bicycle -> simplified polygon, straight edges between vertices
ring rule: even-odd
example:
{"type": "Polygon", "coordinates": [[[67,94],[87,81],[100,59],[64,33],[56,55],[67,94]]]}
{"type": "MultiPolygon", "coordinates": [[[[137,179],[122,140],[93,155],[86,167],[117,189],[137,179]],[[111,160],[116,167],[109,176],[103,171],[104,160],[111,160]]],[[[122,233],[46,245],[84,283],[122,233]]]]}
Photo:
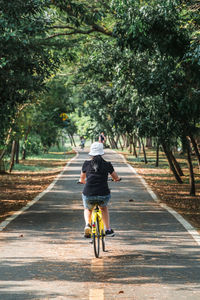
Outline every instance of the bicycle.
{"type": "MultiPolygon", "coordinates": [[[[91,235],[92,241],[91,243],[93,244],[95,257],[98,258],[100,253],[100,241],[101,239],[103,253],[104,252],[106,252],[105,247],[105,230],[102,215],[101,209],[99,207],[104,203],[100,200],[89,200],[90,204],[94,205],[94,207],[92,211],[91,222],[91,235]]],[[[113,181],[112,177],[107,180],[109,181],[113,181]]],[[[82,184],[82,183],[78,181],[77,184],[82,184]]],[[[118,180],[121,181],[121,178],[118,180]]]]}
{"type": "Polygon", "coordinates": [[[96,205],[92,211],[91,223],[92,229],[92,236],[91,234],[95,257],[98,258],[100,253],[100,241],[101,239],[102,249],[104,253],[105,251],[105,230],[103,221],[102,217],[102,213],[99,207],[100,205],[101,207],[101,201],[98,201],[97,203],[91,202],[96,205]]]}

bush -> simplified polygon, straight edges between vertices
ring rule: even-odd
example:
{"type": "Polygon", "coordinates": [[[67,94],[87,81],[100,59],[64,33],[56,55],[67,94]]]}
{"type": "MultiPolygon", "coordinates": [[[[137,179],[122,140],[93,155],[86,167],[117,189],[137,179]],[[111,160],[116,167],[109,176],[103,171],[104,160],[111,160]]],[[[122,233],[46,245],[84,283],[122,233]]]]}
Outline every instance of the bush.
{"type": "MultiPolygon", "coordinates": [[[[39,138],[35,136],[31,136],[27,141],[25,145],[26,150],[26,154],[28,155],[35,154],[39,154],[43,151],[43,147],[41,142],[39,138]]],[[[23,146],[22,144],[21,150],[23,150],[23,146]]]]}

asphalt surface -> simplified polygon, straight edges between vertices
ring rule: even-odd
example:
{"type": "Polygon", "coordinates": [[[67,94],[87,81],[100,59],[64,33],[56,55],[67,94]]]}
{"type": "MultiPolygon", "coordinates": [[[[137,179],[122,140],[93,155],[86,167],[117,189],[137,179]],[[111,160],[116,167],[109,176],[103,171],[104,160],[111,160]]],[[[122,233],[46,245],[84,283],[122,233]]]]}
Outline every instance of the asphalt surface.
{"type": "Polygon", "coordinates": [[[76,299],[103,300],[123,299],[142,300],[146,299],[177,300],[200,300],[200,248],[191,236],[175,218],[153,201],[150,195],[139,179],[123,161],[119,155],[108,150],[104,158],[112,162],[116,171],[123,180],[117,183],[109,183],[112,193],[110,208],[111,224],[116,233],[115,238],[106,238],[106,246],[107,252],[102,253],[99,259],[94,258],[93,248],[87,239],[83,238],[84,219],[81,196],[82,186],[75,183],[78,179],[83,161],[88,158],[87,152],[82,152],[70,165],[62,175],[52,189],[47,193],[35,204],[9,224],[0,234],[0,300],[17,299],[67,299],[72,300],[76,299]]]}

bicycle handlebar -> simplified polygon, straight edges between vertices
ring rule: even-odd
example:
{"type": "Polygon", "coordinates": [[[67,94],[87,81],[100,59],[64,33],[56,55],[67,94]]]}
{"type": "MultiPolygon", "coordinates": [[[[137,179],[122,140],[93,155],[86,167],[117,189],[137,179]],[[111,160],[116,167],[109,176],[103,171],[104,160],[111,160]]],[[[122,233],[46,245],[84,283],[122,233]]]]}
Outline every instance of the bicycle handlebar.
{"type": "MultiPolygon", "coordinates": [[[[122,178],[119,178],[119,180],[116,180],[116,181],[111,178],[109,178],[108,181],[118,182],[122,180],[122,178]]],[[[85,184],[79,181],[77,181],[77,184],[85,184]]]]}
{"type": "Polygon", "coordinates": [[[113,180],[113,178],[109,178],[108,181],[118,182],[122,180],[122,178],[119,178],[119,180],[113,180]]]}

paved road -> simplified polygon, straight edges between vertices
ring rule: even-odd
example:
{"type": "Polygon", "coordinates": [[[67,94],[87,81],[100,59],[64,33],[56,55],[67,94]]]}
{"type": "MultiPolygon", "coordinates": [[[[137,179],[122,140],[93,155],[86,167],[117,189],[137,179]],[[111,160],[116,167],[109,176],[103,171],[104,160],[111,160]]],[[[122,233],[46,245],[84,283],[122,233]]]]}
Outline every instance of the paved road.
{"type": "Polygon", "coordinates": [[[81,199],[81,191],[82,187],[76,184],[82,163],[87,158],[87,153],[83,152],[72,163],[59,179],[51,191],[46,194],[32,207],[9,224],[4,231],[0,233],[0,300],[15,299],[69,299],[108,300],[119,299],[144,300],[148,299],[171,300],[200,300],[200,248],[177,220],[153,201],[141,182],[119,156],[108,150],[105,159],[112,161],[115,168],[123,179],[121,183],[109,183],[112,190],[112,202],[110,206],[112,225],[117,234],[114,238],[106,239],[107,252],[99,259],[94,258],[92,246],[83,237],[84,220],[81,199]]]}

